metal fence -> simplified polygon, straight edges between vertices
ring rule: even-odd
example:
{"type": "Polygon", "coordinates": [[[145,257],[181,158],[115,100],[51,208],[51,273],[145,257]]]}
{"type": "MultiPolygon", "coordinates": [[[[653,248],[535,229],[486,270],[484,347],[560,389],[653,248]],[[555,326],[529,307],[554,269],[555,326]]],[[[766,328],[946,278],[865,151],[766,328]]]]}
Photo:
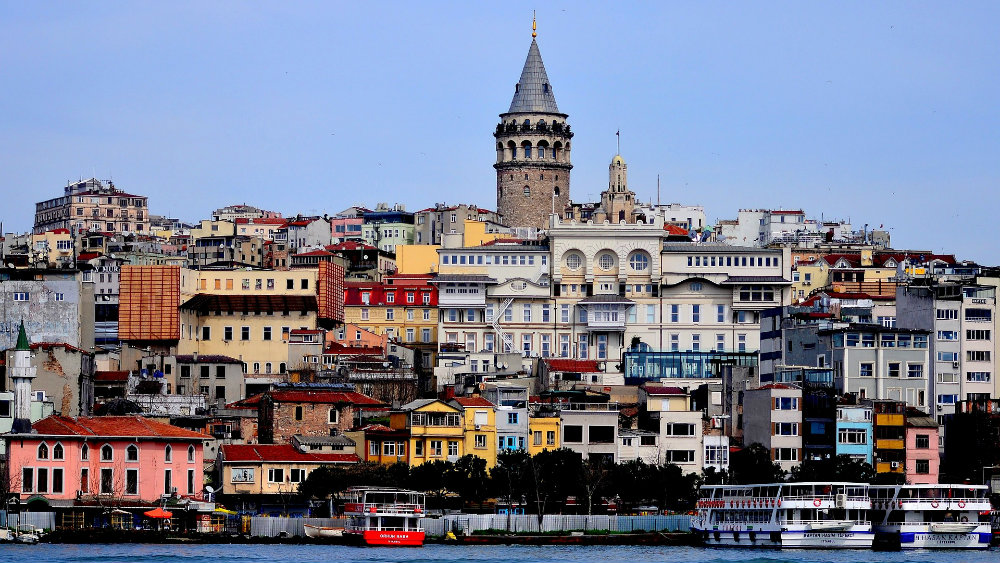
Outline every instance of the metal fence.
{"type": "Polygon", "coordinates": [[[260,537],[278,537],[305,536],[304,524],[323,527],[344,527],[347,519],[315,518],[260,517],[250,517],[250,535],[260,537]]]}
{"type": "MultiPolygon", "coordinates": [[[[419,522],[429,536],[442,536],[450,531],[456,534],[470,534],[480,531],[492,530],[519,533],[535,533],[581,531],[638,532],[644,531],[685,532],[690,530],[690,516],[684,515],[656,516],[620,516],[544,515],[540,526],[537,515],[470,514],[455,514],[437,518],[422,518],[419,522]]],[[[260,537],[280,537],[305,536],[304,525],[343,527],[347,519],[264,517],[250,517],[250,535],[260,537]]]]}
{"type": "Polygon", "coordinates": [[[0,527],[16,529],[38,528],[45,530],[53,530],[55,527],[55,512],[35,512],[9,513],[6,511],[0,511],[0,527]]]}

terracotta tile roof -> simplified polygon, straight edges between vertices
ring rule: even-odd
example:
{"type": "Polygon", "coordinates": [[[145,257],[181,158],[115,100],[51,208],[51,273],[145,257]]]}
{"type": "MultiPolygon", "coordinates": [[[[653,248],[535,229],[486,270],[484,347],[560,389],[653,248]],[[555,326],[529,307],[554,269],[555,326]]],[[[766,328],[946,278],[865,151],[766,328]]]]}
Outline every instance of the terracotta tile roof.
{"type": "Polygon", "coordinates": [[[759,387],[756,389],[763,390],[793,390],[797,388],[784,384],[776,383],[767,384],[759,387]]]}
{"type": "Polygon", "coordinates": [[[600,372],[597,361],[593,360],[556,359],[555,359],[543,359],[543,362],[548,366],[550,371],[590,373],[600,372]]]}
{"type": "Polygon", "coordinates": [[[372,347],[358,346],[360,347],[347,346],[334,342],[333,341],[328,348],[324,349],[323,354],[328,355],[343,355],[354,356],[358,355],[375,356],[381,356],[384,350],[379,347],[372,347]]]}
{"type": "Polygon", "coordinates": [[[363,427],[361,431],[368,432],[392,432],[396,431],[396,430],[384,425],[380,424],[370,424],[363,427]]]}
{"type": "Polygon", "coordinates": [[[278,445],[234,445],[226,444],[220,446],[223,462],[282,462],[315,463],[319,464],[328,463],[355,463],[361,460],[356,454],[302,452],[290,444],[278,445]]]}
{"type": "Polygon", "coordinates": [[[268,394],[274,402],[285,403],[310,403],[331,404],[342,403],[360,405],[383,405],[380,401],[363,394],[351,391],[317,390],[289,389],[279,389],[268,392],[268,394]]]}
{"type": "Polygon", "coordinates": [[[376,247],[359,242],[351,241],[345,241],[334,244],[325,246],[326,249],[331,251],[340,250],[377,250],[376,247]]]}
{"type": "Polygon", "coordinates": [[[53,415],[32,423],[32,430],[39,435],[62,435],[96,437],[162,438],[167,439],[183,439],[199,441],[211,438],[204,434],[183,429],[175,426],[139,416],[73,417],[53,415]]]}
{"type": "Polygon", "coordinates": [[[69,344],[60,342],[36,342],[30,344],[30,348],[33,350],[41,349],[47,351],[53,348],[61,347],[65,349],[82,353],[89,353],[84,350],[69,344]]]}
{"type": "Polygon", "coordinates": [[[128,371],[97,371],[95,374],[95,382],[123,382],[127,381],[129,373],[128,371]]]}
{"type": "Polygon", "coordinates": [[[670,224],[665,224],[664,229],[669,235],[680,236],[688,236],[688,230],[678,226],[670,224]]]}
{"type": "Polygon", "coordinates": [[[333,256],[334,254],[326,250],[314,250],[308,252],[300,253],[293,255],[299,257],[322,256],[333,256]]]}
{"type": "Polygon", "coordinates": [[[464,407],[493,407],[494,404],[482,397],[457,397],[453,399],[453,401],[464,407]]]}

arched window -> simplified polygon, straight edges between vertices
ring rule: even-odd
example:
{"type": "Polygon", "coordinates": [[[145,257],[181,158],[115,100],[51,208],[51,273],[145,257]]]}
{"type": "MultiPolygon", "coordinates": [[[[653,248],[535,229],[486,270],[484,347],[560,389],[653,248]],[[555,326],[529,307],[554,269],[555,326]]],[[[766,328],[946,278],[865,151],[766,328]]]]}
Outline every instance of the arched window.
{"type": "Polygon", "coordinates": [[[613,254],[609,252],[606,252],[601,254],[598,258],[598,264],[601,269],[607,271],[612,269],[615,265],[615,258],[613,254]]]}
{"type": "Polygon", "coordinates": [[[113,461],[113,448],[108,444],[106,444],[101,447],[100,453],[101,451],[101,461],[113,461]]]}
{"type": "Polygon", "coordinates": [[[577,270],[581,267],[582,263],[582,257],[577,253],[573,253],[568,255],[565,259],[565,263],[567,268],[571,270],[577,270]]]}
{"type": "Polygon", "coordinates": [[[194,462],[195,460],[195,449],[193,445],[189,445],[188,452],[188,462],[194,462]]]}
{"type": "Polygon", "coordinates": [[[523,189],[523,195],[527,197],[531,195],[531,191],[530,186],[525,185],[523,189]]]}
{"type": "Polygon", "coordinates": [[[132,462],[139,461],[139,453],[138,448],[135,444],[130,444],[126,449],[126,460],[132,462]]]}
{"type": "Polygon", "coordinates": [[[558,186],[554,187],[554,195],[558,198],[560,194],[560,190],[558,186]]]}
{"type": "Polygon", "coordinates": [[[172,446],[168,444],[165,448],[164,456],[165,462],[171,462],[172,460],[172,446]]]}
{"type": "Polygon", "coordinates": [[[40,460],[45,460],[49,458],[49,448],[46,443],[43,442],[38,446],[37,451],[37,458],[40,460]]]}
{"type": "Polygon", "coordinates": [[[286,363],[282,362],[283,363],[279,363],[279,373],[283,373],[282,374],[286,372],[286,363]]]}
{"type": "Polygon", "coordinates": [[[631,269],[638,272],[647,270],[649,266],[649,257],[645,253],[637,251],[632,254],[629,259],[629,262],[631,269]]]}
{"type": "Polygon", "coordinates": [[[88,460],[89,458],[89,448],[88,444],[84,443],[81,449],[81,459],[84,460],[88,460]]]}
{"type": "Polygon", "coordinates": [[[57,443],[53,448],[53,459],[60,460],[64,459],[64,449],[61,443],[57,443]]]}

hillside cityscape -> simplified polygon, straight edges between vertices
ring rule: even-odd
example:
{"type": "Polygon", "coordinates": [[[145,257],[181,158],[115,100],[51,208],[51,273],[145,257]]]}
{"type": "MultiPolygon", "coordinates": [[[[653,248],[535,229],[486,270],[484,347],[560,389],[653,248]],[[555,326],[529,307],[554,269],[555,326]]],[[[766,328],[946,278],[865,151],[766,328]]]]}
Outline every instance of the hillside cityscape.
{"type": "Polygon", "coordinates": [[[0,403],[5,507],[55,512],[57,526],[121,525],[156,507],[184,508],[194,527],[216,521],[220,510],[251,516],[332,516],[331,499],[350,485],[377,484],[420,489],[435,510],[599,514],[692,510],[699,485],[797,480],[864,481],[885,484],[983,483],[1000,494],[1000,388],[993,379],[1000,340],[994,338],[1000,270],[954,254],[907,246],[905,233],[828,217],[822,209],[747,208],[711,225],[702,204],[641,200],[630,185],[627,153],[610,156],[606,186],[594,202],[573,197],[572,108],[560,108],[534,33],[522,70],[489,138],[467,139],[495,156],[496,196],[470,193],[468,202],[439,202],[427,192],[419,210],[380,200],[378,192],[342,194],[367,204],[287,216],[279,190],[271,201],[237,201],[216,210],[187,210],[197,221],[159,215],[170,196],[90,176],[38,195],[32,231],[3,234],[0,255],[0,348],[5,349],[0,403]]]}

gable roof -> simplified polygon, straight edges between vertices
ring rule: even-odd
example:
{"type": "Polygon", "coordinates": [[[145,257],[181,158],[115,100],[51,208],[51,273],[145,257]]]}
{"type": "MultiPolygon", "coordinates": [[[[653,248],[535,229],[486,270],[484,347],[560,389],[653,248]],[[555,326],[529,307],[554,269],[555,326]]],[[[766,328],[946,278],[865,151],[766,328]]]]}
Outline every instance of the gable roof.
{"type": "Polygon", "coordinates": [[[483,397],[455,397],[452,401],[463,407],[492,407],[495,405],[483,397]]]}
{"type": "Polygon", "coordinates": [[[380,401],[366,395],[352,391],[318,390],[290,389],[277,389],[267,393],[274,402],[285,403],[347,404],[364,405],[383,405],[380,401]]]}
{"type": "Polygon", "coordinates": [[[251,445],[225,444],[219,447],[223,462],[294,462],[298,463],[309,462],[320,464],[329,463],[355,463],[361,460],[356,454],[318,452],[302,452],[290,444],[272,445],[263,445],[259,444],[251,445]]]}
{"type": "Polygon", "coordinates": [[[550,371],[590,373],[600,372],[598,362],[594,360],[555,359],[543,359],[543,361],[548,367],[550,371]]]}
{"type": "Polygon", "coordinates": [[[200,441],[211,438],[204,434],[187,430],[168,424],[139,416],[72,417],[53,415],[32,423],[33,435],[43,436],[48,435],[90,437],[148,439],[152,438],[200,441]]]}

